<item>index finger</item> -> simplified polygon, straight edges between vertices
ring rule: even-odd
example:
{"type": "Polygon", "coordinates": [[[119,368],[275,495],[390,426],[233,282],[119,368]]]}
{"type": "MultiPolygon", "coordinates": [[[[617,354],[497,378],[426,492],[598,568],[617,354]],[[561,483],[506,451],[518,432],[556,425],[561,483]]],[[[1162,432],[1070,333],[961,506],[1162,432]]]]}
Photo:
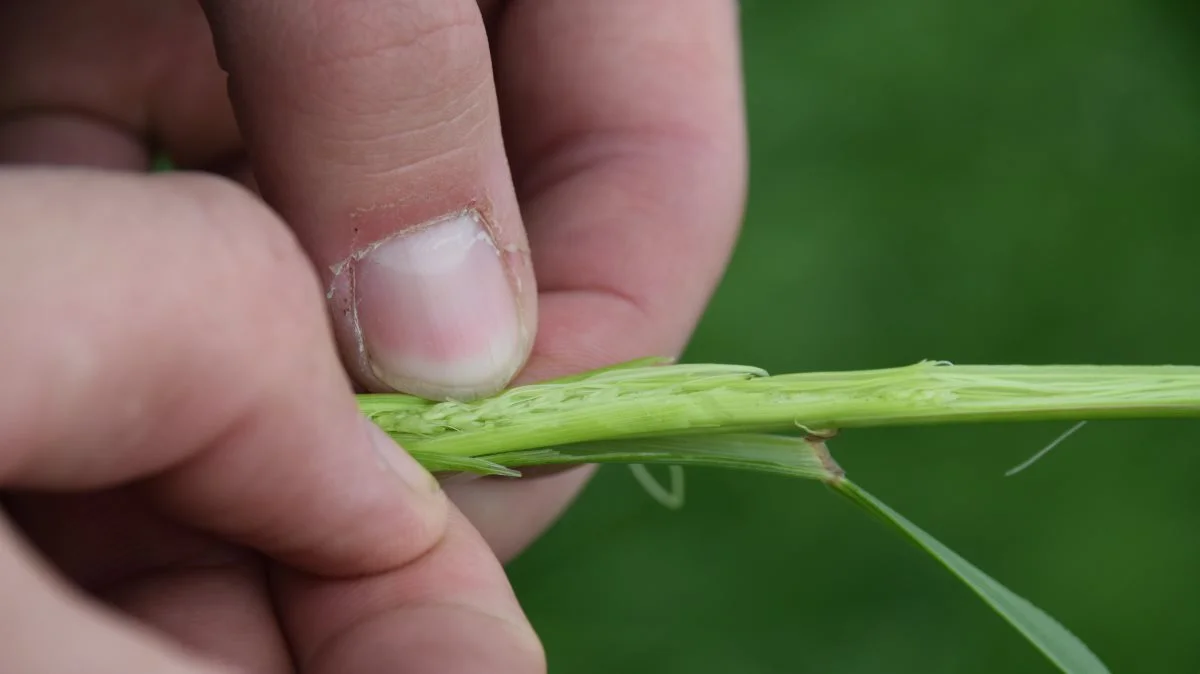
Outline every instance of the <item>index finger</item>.
{"type": "MultiPolygon", "coordinates": [[[[543,0],[509,3],[499,23],[496,50],[505,134],[539,283],[539,326],[531,357],[517,382],[526,383],[648,356],[675,357],[682,351],[722,274],[741,222],[746,183],[746,156],[736,1],[730,0],[607,0],[603,2],[543,0]]],[[[553,520],[583,483],[587,474],[575,471],[533,481],[480,481],[448,490],[504,557],[520,549],[553,520]]]]}
{"type": "Polygon", "coordinates": [[[497,41],[498,84],[503,90],[505,133],[539,283],[542,323],[524,379],[551,377],[642,357],[676,357],[682,351],[724,270],[743,217],[747,167],[737,2],[730,0],[610,0],[606,2],[542,1],[509,5],[497,41]]]}

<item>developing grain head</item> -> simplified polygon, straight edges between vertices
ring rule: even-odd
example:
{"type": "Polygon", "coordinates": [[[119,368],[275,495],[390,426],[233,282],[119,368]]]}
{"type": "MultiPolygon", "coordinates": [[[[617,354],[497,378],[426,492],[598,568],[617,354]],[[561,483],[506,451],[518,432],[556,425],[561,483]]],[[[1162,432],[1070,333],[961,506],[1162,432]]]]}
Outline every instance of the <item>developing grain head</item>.
{"type": "Polygon", "coordinates": [[[960,366],[928,361],[904,367],[852,372],[825,372],[771,376],[757,368],[722,365],[689,365],[620,367],[556,381],[513,388],[481,401],[432,403],[407,396],[360,397],[365,412],[408,449],[460,456],[485,456],[502,452],[562,446],[580,442],[706,433],[769,432],[794,430],[797,425],[822,429],[982,421],[1079,420],[1083,418],[1200,416],[1200,367],[1032,366],[960,366]]]}

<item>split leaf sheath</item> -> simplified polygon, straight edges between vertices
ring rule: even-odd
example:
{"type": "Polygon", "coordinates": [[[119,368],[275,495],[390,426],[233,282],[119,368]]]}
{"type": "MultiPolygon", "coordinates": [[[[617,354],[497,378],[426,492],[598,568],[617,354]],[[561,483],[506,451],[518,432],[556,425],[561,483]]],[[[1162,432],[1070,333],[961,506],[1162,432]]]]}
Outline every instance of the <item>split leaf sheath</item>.
{"type": "Polygon", "coordinates": [[[721,433],[819,432],[858,427],[979,422],[1181,417],[1200,417],[1200,366],[960,365],[927,361],[904,367],[872,370],[771,375],[757,368],[727,365],[660,365],[641,361],[550,382],[516,387],[489,398],[470,402],[435,402],[405,395],[368,393],[358,397],[362,411],[412,453],[422,456],[477,458],[518,451],[555,448],[588,442],[721,433]]]}

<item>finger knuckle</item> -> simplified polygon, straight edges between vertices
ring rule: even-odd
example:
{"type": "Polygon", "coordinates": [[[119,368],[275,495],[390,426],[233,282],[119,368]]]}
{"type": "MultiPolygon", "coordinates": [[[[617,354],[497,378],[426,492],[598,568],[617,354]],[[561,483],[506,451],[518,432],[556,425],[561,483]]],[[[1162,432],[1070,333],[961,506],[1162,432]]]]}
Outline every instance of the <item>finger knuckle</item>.
{"type": "Polygon", "coordinates": [[[448,91],[469,95],[490,78],[490,56],[485,28],[474,0],[441,0],[434,2],[398,3],[363,0],[351,2],[328,0],[317,4],[299,67],[318,81],[319,88],[326,91],[325,102],[358,116],[393,112],[397,106],[425,105],[431,98],[440,103],[448,91]]]}

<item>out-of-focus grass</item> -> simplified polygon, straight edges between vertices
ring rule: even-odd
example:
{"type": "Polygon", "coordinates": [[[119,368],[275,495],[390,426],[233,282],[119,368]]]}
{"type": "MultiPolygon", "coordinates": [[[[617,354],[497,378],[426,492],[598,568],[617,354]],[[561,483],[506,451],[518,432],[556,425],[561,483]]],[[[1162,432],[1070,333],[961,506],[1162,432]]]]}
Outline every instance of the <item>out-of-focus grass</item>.
{"type": "MultiPolygon", "coordinates": [[[[1156,1],[963,3],[950,0],[773,3],[742,2],[752,141],[751,195],[745,232],[727,278],[695,338],[687,360],[752,364],[775,372],[892,366],[932,358],[963,362],[1200,363],[1200,327],[1195,300],[1200,286],[1200,23],[1192,3],[1156,1]]],[[[738,473],[690,470],[687,507],[671,512],[652,502],[620,467],[604,469],[565,519],[510,568],[515,587],[548,647],[553,672],[820,672],[824,673],[1049,672],[1054,670],[968,592],[903,543],[810,483],[738,473]]],[[[1065,429],[1066,424],[847,431],[830,446],[852,477],[1013,589],[1064,621],[1116,671],[1190,672],[1200,670],[1200,585],[1192,581],[1200,562],[1200,423],[1182,421],[1091,423],[1033,469],[1008,479],[1002,473],[1065,429]]]]}

